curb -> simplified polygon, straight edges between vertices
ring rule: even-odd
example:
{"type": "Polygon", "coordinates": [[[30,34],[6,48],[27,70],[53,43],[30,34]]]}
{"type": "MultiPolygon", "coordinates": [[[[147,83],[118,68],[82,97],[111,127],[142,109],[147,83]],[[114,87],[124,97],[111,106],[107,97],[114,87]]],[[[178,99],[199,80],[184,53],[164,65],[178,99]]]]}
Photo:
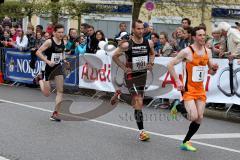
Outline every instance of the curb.
{"type": "MultiPolygon", "coordinates": [[[[204,114],[204,116],[211,118],[220,120],[233,122],[238,123],[240,123],[240,112],[231,112],[226,113],[226,111],[222,111],[211,109],[206,108],[204,114]]],[[[69,94],[77,95],[93,96],[96,92],[96,91],[91,89],[87,89],[81,88],[77,94],[69,92],[71,93],[69,94]]],[[[131,103],[131,98],[127,95],[123,94],[122,97],[125,102],[126,103],[130,105],[131,103]]],[[[145,105],[149,104],[152,100],[152,99],[148,97],[144,99],[144,103],[145,105]]],[[[110,99],[112,95],[110,94],[106,94],[105,97],[106,98],[110,100],[110,99]]],[[[71,86],[70,88],[66,89],[66,91],[70,91],[68,90],[71,89],[71,86]]],[[[99,99],[101,97],[100,95],[99,99]]]]}
{"type": "Polygon", "coordinates": [[[215,119],[228,121],[238,123],[240,123],[240,112],[235,113],[230,111],[231,112],[226,113],[226,111],[219,111],[211,109],[207,109],[206,107],[204,114],[204,116],[209,117],[215,119]]]}

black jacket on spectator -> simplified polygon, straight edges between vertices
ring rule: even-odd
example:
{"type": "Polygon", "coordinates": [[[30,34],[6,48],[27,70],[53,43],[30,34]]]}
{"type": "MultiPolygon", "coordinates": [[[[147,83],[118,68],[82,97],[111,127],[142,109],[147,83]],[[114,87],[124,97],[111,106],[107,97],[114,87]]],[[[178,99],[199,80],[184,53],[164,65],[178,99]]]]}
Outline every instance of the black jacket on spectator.
{"type": "MultiPolygon", "coordinates": [[[[7,38],[1,35],[0,36],[0,42],[5,41],[10,42],[11,41],[9,36],[8,38],[7,36],[7,38]]],[[[3,43],[0,43],[0,47],[5,47],[3,43]]]]}
{"type": "Polygon", "coordinates": [[[28,39],[28,49],[31,49],[35,47],[35,38],[34,34],[28,34],[26,35],[28,39]]]}
{"type": "Polygon", "coordinates": [[[35,48],[37,49],[41,48],[40,47],[44,42],[45,41],[44,38],[40,38],[42,39],[35,39],[35,48]]]}
{"type": "Polygon", "coordinates": [[[87,44],[86,53],[96,53],[98,46],[98,40],[96,39],[95,32],[90,38],[88,35],[87,40],[87,44]]]}

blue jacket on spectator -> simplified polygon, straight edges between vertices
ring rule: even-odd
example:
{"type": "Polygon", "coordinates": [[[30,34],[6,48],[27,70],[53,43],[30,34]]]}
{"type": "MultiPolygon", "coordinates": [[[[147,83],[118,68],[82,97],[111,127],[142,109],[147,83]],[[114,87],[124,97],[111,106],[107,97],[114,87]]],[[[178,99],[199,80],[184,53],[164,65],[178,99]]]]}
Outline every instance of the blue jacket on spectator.
{"type": "Polygon", "coordinates": [[[87,47],[86,43],[82,43],[80,44],[75,48],[75,52],[74,55],[84,55],[86,52],[86,47],[87,47]]]}
{"type": "Polygon", "coordinates": [[[154,43],[154,47],[155,55],[158,55],[160,49],[161,50],[163,47],[163,45],[159,43],[161,42],[159,41],[156,43],[154,43]]]}
{"type": "Polygon", "coordinates": [[[149,40],[151,40],[151,34],[152,36],[151,32],[147,32],[149,33],[144,34],[144,39],[149,40]]]}
{"type": "Polygon", "coordinates": [[[187,47],[187,43],[189,43],[184,39],[180,39],[178,43],[178,47],[177,45],[178,49],[177,50],[179,51],[187,47]]]}
{"type": "Polygon", "coordinates": [[[74,54],[75,48],[75,44],[73,39],[69,39],[67,42],[66,47],[67,52],[70,51],[71,51],[71,55],[74,54]]]}

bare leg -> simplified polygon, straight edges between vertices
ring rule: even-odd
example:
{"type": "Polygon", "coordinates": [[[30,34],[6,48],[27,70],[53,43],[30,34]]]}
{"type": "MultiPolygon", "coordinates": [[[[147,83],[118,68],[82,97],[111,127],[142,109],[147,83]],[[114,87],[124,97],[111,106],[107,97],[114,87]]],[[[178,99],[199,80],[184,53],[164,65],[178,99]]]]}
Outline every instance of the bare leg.
{"type": "Polygon", "coordinates": [[[137,110],[142,110],[143,106],[143,99],[141,95],[135,95],[137,96],[133,96],[132,101],[132,106],[137,110]]]}
{"type": "Polygon", "coordinates": [[[143,97],[141,95],[137,95],[133,97],[132,101],[132,105],[134,108],[135,109],[134,114],[137,125],[140,132],[139,137],[140,140],[142,141],[146,141],[150,139],[149,135],[148,133],[144,131],[143,118],[142,107],[143,109],[143,97]]]}
{"type": "Polygon", "coordinates": [[[184,137],[183,144],[182,143],[181,147],[183,150],[196,151],[196,148],[195,148],[185,142],[191,141],[190,140],[192,137],[198,130],[200,126],[200,121],[201,121],[203,116],[202,116],[204,109],[205,104],[204,103],[200,103],[203,101],[198,102],[200,101],[196,100],[198,101],[192,100],[188,101],[185,101],[185,107],[188,113],[188,118],[191,122],[192,121],[189,127],[189,129],[187,133],[185,139],[184,137]],[[198,109],[199,108],[201,109],[198,109]]]}
{"type": "Polygon", "coordinates": [[[64,80],[63,75],[59,75],[55,77],[55,81],[57,93],[55,103],[56,101],[55,111],[59,112],[57,111],[59,111],[61,106],[60,107],[63,97],[63,90],[64,80]]]}
{"type": "Polygon", "coordinates": [[[39,82],[40,88],[43,94],[43,95],[47,97],[50,96],[51,92],[49,91],[51,90],[50,81],[48,81],[40,80],[39,82]]]}
{"type": "Polygon", "coordinates": [[[200,100],[196,100],[196,103],[198,115],[198,119],[195,121],[199,124],[201,124],[202,120],[203,120],[203,116],[206,104],[204,101],[200,100]]]}
{"type": "Polygon", "coordinates": [[[196,121],[198,118],[198,113],[196,105],[194,100],[190,100],[188,101],[184,101],[184,104],[186,109],[188,113],[188,120],[191,121],[196,121]]]}

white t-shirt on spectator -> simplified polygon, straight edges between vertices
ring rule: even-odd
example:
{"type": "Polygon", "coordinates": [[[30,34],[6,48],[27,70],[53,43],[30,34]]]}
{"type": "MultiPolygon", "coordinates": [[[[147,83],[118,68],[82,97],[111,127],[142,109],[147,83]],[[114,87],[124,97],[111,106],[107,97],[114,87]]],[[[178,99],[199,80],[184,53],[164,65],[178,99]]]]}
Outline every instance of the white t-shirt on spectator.
{"type": "Polygon", "coordinates": [[[24,35],[23,38],[22,42],[20,42],[21,38],[22,37],[17,36],[16,39],[16,44],[17,48],[21,48],[19,47],[24,48],[26,48],[28,45],[28,39],[26,35],[24,35]]]}

